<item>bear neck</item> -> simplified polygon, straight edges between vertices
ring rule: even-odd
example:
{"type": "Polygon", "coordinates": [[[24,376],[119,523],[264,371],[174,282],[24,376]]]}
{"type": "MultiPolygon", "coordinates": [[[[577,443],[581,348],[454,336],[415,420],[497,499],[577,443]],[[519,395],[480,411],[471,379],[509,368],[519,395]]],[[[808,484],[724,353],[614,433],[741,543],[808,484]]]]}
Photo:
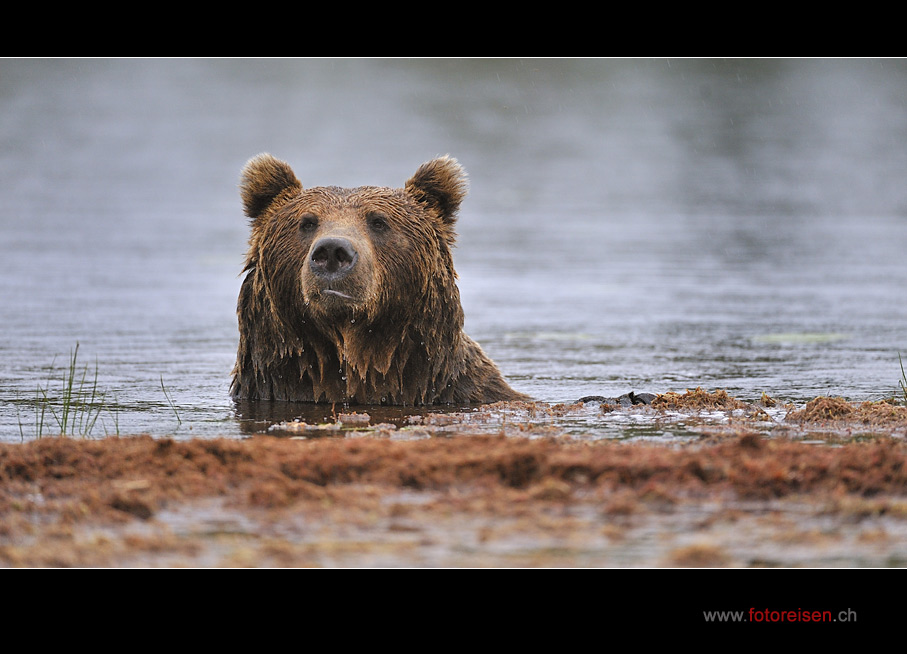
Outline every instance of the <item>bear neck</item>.
{"type": "Polygon", "coordinates": [[[298,305],[292,316],[277,311],[257,270],[252,268],[244,281],[239,302],[240,344],[233,384],[233,397],[290,401],[418,405],[469,401],[458,396],[456,378],[468,353],[463,349],[470,340],[462,333],[463,315],[457,290],[430,288],[421,301],[391,308],[376,317],[357,316],[352,313],[340,320],[315,317],[302,305],[298,305]]]}
{"type": "MultiPolygon", "coordinates": [[[[321,350],[318,354],[328,362],[328,370],[335,362],[342,373],[338,384],[340,394],[345,401],[363,404],[394,404],[417,405],[444,402],[445,390],[452,385],[450,378],[461,347],[463,315],[457,294],[455,303],[440,301],[443,295],[431,293],[421,301],[387,310],[375,317],[353,317],[342,320],[320,333],[333,345],[333,352],[321,350]]],[[[302,338],[313,341],[318,338],[310,332],[302,338]]],[[[325,388],[325,399],[337,394],[325,388]]],[[[329,373],[318,380],[329,382],[332,377],[329,373]]]]}

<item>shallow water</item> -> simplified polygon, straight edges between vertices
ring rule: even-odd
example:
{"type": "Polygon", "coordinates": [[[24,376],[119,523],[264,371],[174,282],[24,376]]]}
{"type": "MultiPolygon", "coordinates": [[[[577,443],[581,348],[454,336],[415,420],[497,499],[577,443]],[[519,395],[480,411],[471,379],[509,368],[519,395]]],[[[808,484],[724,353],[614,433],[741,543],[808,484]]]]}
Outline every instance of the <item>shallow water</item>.
{"type": "MultiPolygon", "coordinates": [[[[494,357],[514,387],[544,402],[564,402],[588,395],[719,387],[745,400],[768,394],[795,403],[823,394],[862,400],[892,395],[901,376],[897,353],[907,354],[907,61],[869,60],[722,61],[608,60],[480,61],[338,60],[0,60],[0,298],[0,441],[35,437],[35,391],[39,385],[56,394],[73,348],[108,400],[92,434],[143,432],[181,437],[242,436],[253,418],[267,422],[273,407],[235,407],[227,393],[237,340],[235,304],[247,235],[236,188],[239,170],[249,157],[266,150],[290,162],[304,185],[402,185],[421,162],[447,152],[457,157],[470,173],[471,191],[461,211],[456,259],[469,333],[494,357]]],[[[626,428],[590,415],[576,429],[611,438],[626,428]]],[[[281,421],[296,412],[285,406],[272,417],[281,421]]]]}

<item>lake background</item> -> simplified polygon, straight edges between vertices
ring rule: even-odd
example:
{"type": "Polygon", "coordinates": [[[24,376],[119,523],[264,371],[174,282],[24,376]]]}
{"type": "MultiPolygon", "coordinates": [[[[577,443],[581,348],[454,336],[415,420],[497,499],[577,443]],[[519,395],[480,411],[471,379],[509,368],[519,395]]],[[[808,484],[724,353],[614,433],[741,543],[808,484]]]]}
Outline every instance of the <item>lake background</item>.
{"type": "MultiPolygon", "coordinates": [[[[239,171],[251,156],[266,151],[291,163],[303,185],[402,185],[423,161],[446,152],[459,159],[470,175],[471,191],[461,209],[456,259],[468,333],[494,358],[514,387],[546,402],[572,401],[580,396],[722,388],[744,400],[763,394],[798,403],[823,394],[864,401],[893,395],[901,375],[897,355],[907,349],[907,60],[583,60],[314,60],[230,59],[2,60],[0,71],[0,441],[34,437],[36,387],[57,389],[73,348],[116,410],[102,414],[93,435],[112,432],[241,437],[244,424],[227,392],[237,343],[235,307],[248,231],[237,192],[239,171]]],[[[595,433],[594,416],[583,428],[595,433]]]]}

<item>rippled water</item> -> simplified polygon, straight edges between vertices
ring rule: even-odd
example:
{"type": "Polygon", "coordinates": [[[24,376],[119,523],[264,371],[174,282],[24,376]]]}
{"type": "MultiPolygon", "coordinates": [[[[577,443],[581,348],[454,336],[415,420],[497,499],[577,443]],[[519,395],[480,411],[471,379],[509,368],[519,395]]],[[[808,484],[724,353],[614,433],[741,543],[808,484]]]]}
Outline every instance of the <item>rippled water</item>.
{"type": "MultiPolygon", "coordinates": [[[[907,354],[907,63],[902,61],[430,60],[0,60],[0,298],[0,441],[34,437],[36,387],[55,393],[74,347],[112,408],[103,412],[93,432],[241,436],[250,416],[268,420],[269,407],[236,408],[227,394],[237,339],[235,304],[247,234],[236,188],[239,170],[250,156],[266,150],[290,162],[304,185],[402,185],[420,163],[444,152],[456,156],[471,174],[471,193],[462,207],[456,258],[469,334],[481,342],[515,387],[543,401],[560,402],[591,394],[721,388],[746,400],[768,394],[799,402],[825,393],[862,401],[892,394],[900,376],[898,353],[907,354]]],[[[582,429],[611,436],[614,428],[590,418],[582,429]]],[[[294,407],[283,407],[273,419],[293,417],[294,407]]]]}

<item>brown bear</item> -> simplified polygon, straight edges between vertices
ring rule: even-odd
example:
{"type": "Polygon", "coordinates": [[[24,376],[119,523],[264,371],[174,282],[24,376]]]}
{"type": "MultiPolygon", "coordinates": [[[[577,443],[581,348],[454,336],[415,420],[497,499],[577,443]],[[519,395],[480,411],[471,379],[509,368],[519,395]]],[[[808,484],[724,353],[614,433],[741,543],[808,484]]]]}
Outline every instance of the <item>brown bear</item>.
{"type": "Polygon", "coordinates": [[[457,212],[468,188],[465,172],[456,160],[446,155],[423,164],[402,189],[368,186],[354,188],[322,187],[304,189],[288,164],[266,153],[252,158],[242,170],[240,190],[245,213],[251,221],[251,237],[237,309],[240,337],[231,390],[234,399],[248,399],[360,404],[414,405],[480,403],[529,398],[513,390],[478,344],[463,332],[464,319],[451,252],[457,212]]]}

